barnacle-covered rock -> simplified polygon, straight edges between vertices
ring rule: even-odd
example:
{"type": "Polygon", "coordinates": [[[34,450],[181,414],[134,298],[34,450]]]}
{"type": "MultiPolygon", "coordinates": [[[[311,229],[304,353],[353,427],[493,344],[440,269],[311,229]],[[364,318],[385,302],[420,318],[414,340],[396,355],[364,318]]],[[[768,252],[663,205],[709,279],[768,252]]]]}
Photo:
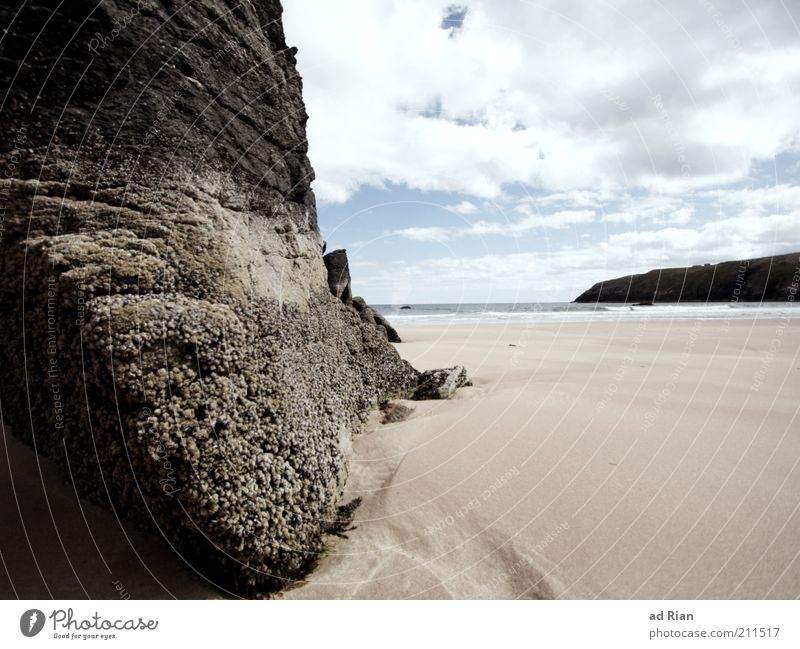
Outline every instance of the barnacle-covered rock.
{"type": "Polygon", "coordinates": [[[305,113],[293,50],[285,45],[278,0],[198,0],[174,10],[173,3],[74,0],[54,10],[56,2],[1,7],[5,52],[28,52],[24,62],[2,57],[0,68],[11,85],[2,115],[1,165],[0,292],[0,400],[15,433],[69,470],[80,494],[159,531],[200,573],[241,594],[278,588],[301,575],[314,563],[328,521],[336,519],[352,436],[379,402],[413,393],[418,373],[400,358],[381,332],[330,292],[310,182],[314,175],[306,156],[305,113]]]}
{"type": "Polygon", "coordinates": [[[381,334],[390,342],[395,343],[403,342],[398,333],[385,317],[367,305],[366,301],[361,296],[357,296],[352,299],[352,306],[359,314],[361,320],[376,327],[381,334]]]}
{"type": "Polygon", "coordinates": [[[419,383],[413,395],[413,399],[417,400],[440,399],[451,399],[458,388],[471,385],[465,368],[461,366],[455,366],[451,368],[436,369],[423,372],[419,375],[419,383]]]}

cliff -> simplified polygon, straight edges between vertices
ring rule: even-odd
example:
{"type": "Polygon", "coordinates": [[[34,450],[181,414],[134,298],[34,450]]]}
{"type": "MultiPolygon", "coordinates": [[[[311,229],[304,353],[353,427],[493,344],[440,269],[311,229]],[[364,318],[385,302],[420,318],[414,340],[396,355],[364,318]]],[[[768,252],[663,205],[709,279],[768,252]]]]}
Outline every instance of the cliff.
{"type": "Polygon", "coordinates": [[[222,587],[244,594],[281,587],[313,566],[341,494],[351,439],[374,406],[392,395],[411,395],[418,373],[400,358],[379,329],[331,294],[311,188],[313,173],[306,154],[305,113],[293,50],[285,43],[278,0],[172,2],[167,0],[48,1],[0,7],[5,33],[0,62],[9,90],[0,114],[6,133],[0,144],[0,269],[1,413],[19,437],[59,463],[79,494],[157,531],[196,569],[222,587]]]}
{"type": "Polygon", "coordinates": [[[644,302],[701,302],[762,301],[785,301],[797,291],[797,275],[800,262],[800,252],[785,255],[680,268],[656,269],[643,274],[627,276],[598,283],[576,298],[574,302],[644,302]]]}

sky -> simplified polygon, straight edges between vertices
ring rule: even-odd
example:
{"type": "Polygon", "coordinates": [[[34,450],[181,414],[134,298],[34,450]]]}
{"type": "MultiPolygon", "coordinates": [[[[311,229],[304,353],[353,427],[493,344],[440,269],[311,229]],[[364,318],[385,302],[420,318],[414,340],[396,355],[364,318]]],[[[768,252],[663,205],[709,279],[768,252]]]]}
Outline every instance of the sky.
{"type": "Polygon", "coordinates": [[[656,268],[766,256],[800,250],[800,4],[786,0],[629,0],[466,0],[458,4],[437,0],[292,0],[284,3],[284,25],[289,45],[295,45],[309,119],[307,128],[320,227],[330,249],[347,248],[355,292],[375,304],[569,301],[598,281],[656,268]]]}

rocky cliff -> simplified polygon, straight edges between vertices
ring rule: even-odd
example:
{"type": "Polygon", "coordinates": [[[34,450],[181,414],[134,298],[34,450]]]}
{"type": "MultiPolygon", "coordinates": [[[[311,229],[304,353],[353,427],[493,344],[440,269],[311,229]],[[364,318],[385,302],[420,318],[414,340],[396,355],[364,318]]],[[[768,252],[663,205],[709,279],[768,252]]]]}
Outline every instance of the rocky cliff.
{"type": "Polygon", "coordinates": [[[797,275],[800,264],[800,252],[785,255],[680,268],[656,269],[643,274],[627,276],[598,283],[576,298],[574,302],[637,302],[648,303],[652,302],[761,301],[786,301],[797,292],[797,275]]]}
{"type": "Polygon", "coordinates": [[[0,63],[7,90],[0,112],[5,136],[0,143],[0,265],[1,413],[20,437],[61,464],[78,493],[156,530],[193,566],[220,585],[244,593],[280,587],[312,566],[341,492],[351,438],[371,408],[392,395],[410,395],[418,375],[395,351],[378,328],[331,294],[316,217],[305,135],[306,116],[293,52],[284,42],[279,1],[74,0],[68,3],[33,1],[0,8],[4,33],[0,63]]]}

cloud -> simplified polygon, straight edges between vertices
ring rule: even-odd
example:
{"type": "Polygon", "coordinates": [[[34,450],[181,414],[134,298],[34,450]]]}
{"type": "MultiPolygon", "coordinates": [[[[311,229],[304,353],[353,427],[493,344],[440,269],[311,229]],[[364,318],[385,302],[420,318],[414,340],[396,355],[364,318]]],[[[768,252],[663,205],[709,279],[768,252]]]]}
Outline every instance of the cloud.
{"type": "Polygon", "coordinates": [[[446,241],[456,236],[453,229],[441,227],[412,227],[394,231],[393,234],[415,241],[430,242],[446,241]]]}
{"type": "Polygon", "coordinates": [[[592,209],[578,211],[562,211],[549,214],[541,214],[529,213],[523,218],[513,221],[492,221],[480,220],[470,225],[451,227],[412,227],[395,230],[392,234],[415,241],[444,241],[471,236],[485,236],[494,235],[518,237],[538,229],[564,229],[572,225],[591,222],[595,220],[595,213],[592,209]]]}
{"type": "Polygon", "coordinates": [[[310,119],[308,125],[310,156],[317,175],[314,187],[321,202],[343,202],[363,185],[405,184],[414,189],[458,192],[478,198],[498,198],[509,185],[537,186],[555,194],[602,188],[642,189],[673,194],[731,183],[746,178],[757,162],[800,149],[800,127],[795,103],[800,89],[800,50],[795,22],[781,0],[765,0],[744,8],[711,0],[677,0],[666,5],[624,0],[610,4],[579,0],[524,3],[514,0],[468,0],[455,8],[450,0],[358,1],[294,0],[285,7],[285,27],[290,44],[299,46],[298,60],[310,119]]]}
{"type": "Polygon", "coordinates": [[[462,291],[481,299],[545,299],[569,299],[598,280],[655,268],[776,254],[800,249],[800,187],[776,179],[794,180],[800,171],[800,125],[795,102],[800,93],[800,48],[790,3],[778,0],[741,5],[712,0],[647,3],[631,0],[600,4],[589,0],[548,0],[532,3],[515,0],[390,0],[356,1],[294,0],[284,8],[288,44],[299,46],[298,60],[308,112],[309,155],[316,172],[314,187],[321,204],[346,202],[363,186],[413,192],[448,192],[442,221],[431,227],[403,227],[403,220],[366,226],[414,242],[414,259],[435,248],[437,257],[422,261],[380,259],[358,282],[385,295],[407,295],[410,289],[424,292],[420,299],[450,301],[462,291]],[[538,252],[507,253],[510,238],[536,243],[538,252]],[[442,257],[443,243],[455,240],[459,256],[442,257]]]}
{"type": "Polygon", "coordinates": [[[734,208],[740,210],[740,215],[745,216],[757,217],[769,213],[793,213],[797,214],[800,229],[800,186],[783,184],[756,188],[738,189],[721,189],[703,193],[701,196],[715,202],[722,209],[734,208]]]}
{"type": "Polygon", "coordinates": [[[466,200],[456,204],[445,205],[444,208],[446,210],[457,214],[466,215],[472,214],[478,211],[477,206],[473,203],[466,200]]]}
{"type": "Polygon", "coordinates": [[[800,246],[797,215],[783,214],[758,218],[732,217],[693,227],[667,227],[641,232],[633,231],[611,235],[600,241],[575,247],[562,247],[543,253],[486,254],[475,256],[438,256],[411,263],[387,264],[360,274],[355,264],[354,271],[359,278],[360,289],[367,293],[389,296],[398,292],[395,288],[402,285],[405,297],[425,301],[466,301],[568,301],[597,281],[663,267],[673,267],[782,254],[797,251],[800,246]],[[436,282],[431,285],[430,277],[436,277],[436,282]]]}
{"type": "MultiPolygon", "coordinates": [[[[625,192],[615,193],[604,190],[563,192],[519,199],[511,211],[523,217],[515,220],[493,221],[483,219],[473,223],[454,227],[414,227],[395,230],[393,234],[415,241],[444,241],[471,236],[481,237],[494,235],[520,237],[537,230],[563,230],[575,225],[590,224],[598,220],[611,224],[661,225],[671,227],[647,231],[633,230],[630,235],[656,239],[660,236],[669,237],[672,232],[690,232],[686,230],[674,230],[675,226],[683,226],[694,222],[698,205],[705,213],[716,212],[717,221],[704,219],[699,231],[718,231],[724,235],[732,223],[738,226],[729,232],[731,241],[739,241],[734,234],[749,220],[751,232],[759,232],[772,221],[758,220],[765,216],[772,216],[782,223],[796,223],[795,229],[786,229],[787,239],[800,248],[800,186],[783,184],[768,187],[690,192],[681,197],[646,193],[641,195],[635,195],[625,192]],[[593,209],[568,209],[552,212],[552,207],[564,205],[593,206],[593,209]]],[[[466,201],[446,208],[454,213],[469,214],[477,210],[473,203],[466,201]]]]}
{"type": "Polygon", "coordinates": [[[469,233],[482,235],[491,234],[499,234],[515,236],[529,232],[536,229],[564,229],[572,225],[590,223],[595,220],[595,212],[591,210],[573,210],[561,211],[550,214],[542,214],[534,213],[528,206],[520,206],[519,210],[526,214],[523,219],[509,223],[480,221],[469,228],[469,233]]]}
{"type": "Polygon", "coordinates": [[[683,225],[691,222],[695,207],[687,203],[686,199],[673,196],[652,194],[639,197],[626,195],[602,217],[603,221],[611,223],[653,223],[660,224],[683,225]]]}
{"type": "Polygon", "coordinates": [[[534,198],[530,197],[521,200],[518,204],[523,205],[537,204],[544,207],[549,206],[574,207],[577,208],[600,208],[606,202],[615,198],[615,194],[607,189],[586,189],[584,190],[573,190],[565,192],[557,192],[534,198]]]}

